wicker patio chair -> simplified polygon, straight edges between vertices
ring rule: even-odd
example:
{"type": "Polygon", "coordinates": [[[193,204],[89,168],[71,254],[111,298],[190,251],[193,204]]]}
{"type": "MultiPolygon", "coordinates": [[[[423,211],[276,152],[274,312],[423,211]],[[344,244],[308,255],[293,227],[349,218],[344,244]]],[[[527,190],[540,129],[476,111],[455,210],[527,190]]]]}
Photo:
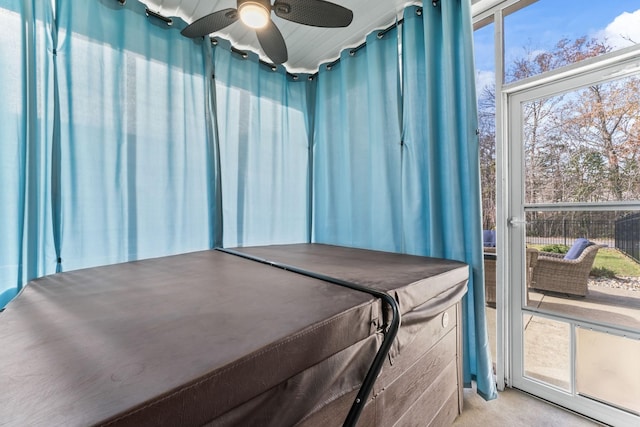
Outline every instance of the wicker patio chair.
{"type": "Polygon", "coordinates": [[[526,280],[527,286],[525,290],[525,305],[528,306],[529,304],[529,289],[533,282],[533,273],[538,262],[540,251],[534,248],[527,248],[526,251],[527,261],[527,265],[526,280]]]}
{"type": "Polygon", "coordinates": [[[536,267],[534,268],[532,282],[530,286],[535,289],[582,296],[586,295],[588,291],[588,278],[598,251],[604,245],[598,245],[594,244],[585,248],[578,258],[574,260],[568,260],[564,259],[564,254],[558,254],[542,252],[539,254],[536,267]]]}
{"type": "Polygon", "coordinates": [[[485,300],[486,304],[492,307],[495,307],[496,301],[496,247],[484,247],[484,262],[485,284],[485,300]]]}
{"type": "MultiPolygon", "coordinates": [[[[492,247],[484,247],[485,288],[485,301],[488,306],[495,307],[496,303],[496,248],[492,247]]],[[[526,262],[527,268],[526,279],[528,287],[530,287],[532,282],[532,274],[537,262],[539,251],[533,248],[526,248],[526,262]]]]}

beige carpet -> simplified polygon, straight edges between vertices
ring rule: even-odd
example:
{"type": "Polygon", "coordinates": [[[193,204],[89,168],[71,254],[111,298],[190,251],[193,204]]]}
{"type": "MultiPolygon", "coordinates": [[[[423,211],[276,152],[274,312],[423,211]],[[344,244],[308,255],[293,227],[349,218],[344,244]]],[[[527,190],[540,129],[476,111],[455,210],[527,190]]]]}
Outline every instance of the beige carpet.
{"type": "Polygon", "coordinates": [[[498,399],[487,402],[470,389],[464,389],[464,410],[454,423],[453,426],[514,427],[524,426],[529,427],[554,427],[558,426],[565,427],[589,427],[602,425],[547,403],[515,389],[507,389],[499,394],[498,399]]]}

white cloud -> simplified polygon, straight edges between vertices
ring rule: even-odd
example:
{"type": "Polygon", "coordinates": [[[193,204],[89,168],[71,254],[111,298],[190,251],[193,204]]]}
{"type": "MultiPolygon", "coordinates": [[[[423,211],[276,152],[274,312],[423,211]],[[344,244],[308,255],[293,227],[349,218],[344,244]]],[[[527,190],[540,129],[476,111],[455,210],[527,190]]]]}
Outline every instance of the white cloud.
{"type": "Polygon", "coordinates": [[[618,16],[603,30],[598,31],[595,36],[599,39],[603,40],[606,39],[611,46],[616,49],[632,45],[634,42],[640,45],[640,8],[633,13],[625,12],[618,16]]]}
{"type": "Polygon", "coordinates": [[[495,83],[495,72],[491,71],[481,70],[476,70],[476,93],[479,98],[483,94],[484,88],[493,86],[495,83]]]}

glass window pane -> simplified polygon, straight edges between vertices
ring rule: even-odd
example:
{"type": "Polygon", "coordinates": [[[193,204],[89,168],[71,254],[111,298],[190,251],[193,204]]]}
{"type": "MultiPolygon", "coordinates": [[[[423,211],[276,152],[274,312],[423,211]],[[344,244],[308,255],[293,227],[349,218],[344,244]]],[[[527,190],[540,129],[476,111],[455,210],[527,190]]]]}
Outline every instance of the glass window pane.
{"type": "Polygon", "coordinates": [[[494,42],[494,24],[491,23],[474,31],[474,41],[476,72],[476,85],[478,106],[480,157],[483,221],[483,229],[488,230],[495,229],[496,225],[496,160],[495,155],[496,151],[495,134],[495,65],[494,42]]]}
{"type": "Polygon", "coordinates": [[[638,252],[640,245],[640,212],[622,211],[557,211],[553,212],[527,212],[526,240],[529,251],[537,251],[537,257],[528,286],[528,306],[558,313],[563,315],[598,323],[640,330],[640,260],[638,252]],[[570,253],[576,241],[581,238],[593,244],[578,252],[578,246],[570,253]]]}
{"type": "Polygon", "coordinates": [[[538,1],[505,17],[504,23],[505,43],[505,82],[512,82],[549,71],[591,57],[633,45],[640,42],[640,5],[637,0],[618,0],[611,2],[589,2],[586,8],[584,0],[538,0],[538,1]]]}
{"type": "Polygon", "coordinates": [[[589,202],[640,200],[640,77],[633,76],[597,84],[567,93],[524,103],[522,107],[523,133],[525,164],[525,202],[530,203],[589,202]]]}
{"type": "Polygon", "coordinates": [[[529,377],[560,388],[569,391],[571,387],[570,366],[570,333],[569,324],[538,316],[524,315],[524,375],[529,377]]]}
{"type": "MultiPolygon", "coordinates": [[[[494,230],[496,226],[496,171],[495,148],[495,74],[494,25],[492,22],[474,31],[474,48],[476,72],[476,86],[478,106],[480,156],[483,226],[483,230],[494,230]]],[[[485,251],[495,253],[485,255],[485,293],[487,305],[485,309],[490,347],[493,362],[495,367],[497,353],[496,342],[496,270],[495,247],[485,249],[485,251]]]]}
{"type": "Polygon", "coordinates": [[[578,394],[622,408],[640,415],[640,365],[638,361],[640,354],[640,341],[633,339],[578,327],[576,331],[576,385],[578,394]]]}

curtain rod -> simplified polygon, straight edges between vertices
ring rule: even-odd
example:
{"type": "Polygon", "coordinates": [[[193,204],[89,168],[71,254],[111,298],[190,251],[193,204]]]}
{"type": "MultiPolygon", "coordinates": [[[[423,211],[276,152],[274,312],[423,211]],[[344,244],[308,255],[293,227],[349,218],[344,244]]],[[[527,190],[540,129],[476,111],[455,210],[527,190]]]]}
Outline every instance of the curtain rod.
{"type": "MultiPolygon", "coordinates": [[[[377,38],[381,39],[390,31],[397,27],[405,21],[401,19],[382,30],[377,33],[377,38]]],[[[366,41],[355,47],[350,49],[349,54],[350,56],[354,56],[359,50],[366,46],[366,41]]],[[[239,55],[244,59],[248,59],[248,53],[231,46],[231,51],[239,55]]],[[[259,59],[259,62],[275,71],[277,70],[277,66],[259,59]]],[[[340,62],[340,57],[334,61],[325,65],[326,69],[329,70],[338,63],[340,62]]],[[[294,80],[298,80],[300,76],[287,72],[286,74],[294,80]]],[[[318,71],[309,75],[308,79],[313,80],[318,75],[318,71]]],[[[421,16],[423,9],[421,6],[416,9],[416,15],[421,16]]],[[[212,37],[210,42],[215,46],[217,46],[218,40],[212,37]]],[[[432,0],[432,6],[437,7],[440,0],[432,0]]]]}
{"type": "MultiPolygon", "coordinates": [[[[230,51],[238,55],[243,59],[247,59],[249,56],[249,52],[241,50],[233,46],[230,46],[230,51]]],[[[273,71],[276,71],[278,68],[278,66],[272,63],[267,62],[261,59],[258,60],[260,64],[269,68],[273,71]]],[[[299,80],[300,76],[298,74],[294,74],[287,71],[286,75],[290,77],[294,80],[299,80]]],[[[213,46],[218,46],[218,41],[215,37],[211,37],[210,41],[213,46]]],[[[318,73],[308,75],[308,80],[313,80],[318,73]]]]}
{"type": "MultiPolygon", "coordinates": [[[[164,22],[170,27],[173,23],[172,18],[166,17],[145,7],[145,12],[147,17],[152,17],[160,20],[164,22]]],[[[388,32],[397,27],[405,21],[401,19],[377,33],[377,38],[382,39],[388,32]]],[[[239,55],[244,59],[248,58],[248,53],[232,46],[231,47],[231,51],[239,55]]],[[[366,46],[366,41],[361,44],[349,50],[349,55],[353,56],[361,49],[366,46]]],[[[259,63],[270,68],[273,72],[277,70],[277,65],[259,59],[259,63]]],[[[325,65],[327,70],[331,70],[340,60],[339,58],[334,61],[325,65]]],[[[298,80],[300,75],[287,72],[285,73],[294,80],[298,80]]],[[[318,75],[318,71],[309,75],[307,80],[313,80],[318,75]]],[[[218,42],[216,38],[212,37],[211,36],[210,41],[212,45],[217,46],[218,42]]],[[[423,7],[418,7],[415,12],[419,17],[422,13],[423,7]]],[[[432,0],[432,6],[437,7],[440,0],[432,0]]],[[[116,0],[123,6],[126,4],[126,0],[116,0]]]]}
{"type": "MultiPolygon", "coordinates": [[[[387,33],[400,25],[404,22],[404,19],[402,18],[388,27],[382,30],[377,33],[377,38],[382,39],[387,33]]],[[[361,49],[366,46],[366,41],[361,44],[353,48],[349,51],[349,55],[353,56],[361,49]]],[[[340,57],[334,61],[325,65],[327,70],[331,70],[333,66],[340,62],[340,57]]],[[[416,15],[421,16],[423,8],[419,6],[416,10],[416,15]]],[[[439,0],[433,0],[432,4],[435,8],[438,4],[439,0]]]]}
{"type": "Polygon", "coordinates": [[[172,26],[173,22],[172,18],[166,17],[158,13],[153,11],[148,8],[145,8],[145,13],[147,17],[152,17],[162,21],[168,25],[166,26],[172,26]]]}
{"type": "MultiPolygon", "coordinates": [[[[173,19],[169,17],[166,17],[158,13],[151,10],[147,7],[145,7],[145,13],[147,17],[152,17],[162,21],[168,25],[166,26],[172,26],[173,24],[173,19]]],[[[125,6],[127,0],[116,0],[121,6],[125,6]]]]}

